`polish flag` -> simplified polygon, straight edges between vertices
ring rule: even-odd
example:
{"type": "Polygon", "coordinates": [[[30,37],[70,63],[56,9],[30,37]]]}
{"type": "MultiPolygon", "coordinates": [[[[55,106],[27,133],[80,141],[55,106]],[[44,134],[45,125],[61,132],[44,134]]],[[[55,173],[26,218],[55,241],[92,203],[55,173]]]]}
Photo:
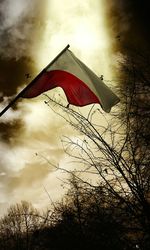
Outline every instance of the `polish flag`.
{"type": "Polygon", "coordinates": [[[54,63],[47,66],[42,72],[35,80],[33,84],[27,88],[25,92],[22,93],[22,97],[27,98],[32,98],[37,96],[46,91],[53,89],[57,87],[61,87],[64,91],[66,96],[69,103],[76,106],[83,106],[96,103],[100,104],[102,108],[105,112],[110,112],[111,108],[115,105],[120,101],[116,94],[112,92],[110,88],[107,87],[101,79],[82,62],[69,50],[67,49],[54,62],[54,63]]]}

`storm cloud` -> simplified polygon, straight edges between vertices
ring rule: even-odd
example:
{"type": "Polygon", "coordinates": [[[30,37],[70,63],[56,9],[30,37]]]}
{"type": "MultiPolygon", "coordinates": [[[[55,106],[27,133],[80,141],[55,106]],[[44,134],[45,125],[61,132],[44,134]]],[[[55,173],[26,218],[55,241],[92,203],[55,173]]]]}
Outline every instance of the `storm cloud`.
{"type": "Polygon", "coordinates": [[[112,0],[114,1],[108,0],[108,3],[106,7],[107,9],[107,13],[108,17],[106,21],[107,22],[107,26],[111,34],[114,41],[114,51],[120,51],[123,53],[130,53],[129,49],[130,50],[134,49],[148,53],[149,53],[150,49],[150,33],[149,29],[150,25],[149,13],[150,9],[149,2],[145,0],[142,1],[138,0],[131,0],[133,1],[127,0],[112,0]]]}
{"type": "MultiPolygon", "coordinates": [[[[0,66],[0,108],[3,109],[13,96],[43,68],[65,46],[70,43],[72,50],[87,64],[99,75],[104,74],[104,79],[108,79],[112,76],[117,75],[116,60],[118,53],[125,54],[125,48],[133,44],[145,48],[149,46],[149,41],[146,23],[149,24],[147,6],[143,4],[139,0],[135,1],[111,0],[106,1],[102,0],[73,1],[67,0],[60,1],[56,0],[51,1],[47,0],[42,1],[38,0],[4,0],[0,2],[0,66]],[[27,73],[31,74],[31,79],[26,78],[27,73]]],[[[47,205],[49,201],[45,199],[45,195],[43,195],[43,185],[47,185],[48,191],[58,198],[60,190],[57,179],[52,167],[39,155],[42,155],[54,164],[60,163],[65,165],[63,149],[59,138],[67,133],[68,136],[74,133],[63,121],[44,104],[45,97],[39,97],[32,100],[21,100],[0,119],[0,180],[1,178],[0,191],[1,206],[2,210],[12,203],[18,202],[22,199],[22,195],[25,191],[25,195],[23,198],[40,206],[40,203],[47,205]],[[37,157],[35,153],[39,153],[37,157]]]]}

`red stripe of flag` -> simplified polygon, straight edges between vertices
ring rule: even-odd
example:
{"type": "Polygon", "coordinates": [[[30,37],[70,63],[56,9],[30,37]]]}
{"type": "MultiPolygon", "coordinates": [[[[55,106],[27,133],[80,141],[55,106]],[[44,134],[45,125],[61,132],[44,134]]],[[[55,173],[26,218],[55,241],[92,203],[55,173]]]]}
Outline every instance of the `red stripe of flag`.
{"type": "Polygon", "coordinates": [[[57,87],[61,87],[64,91],[66,95],[67,99],[69,103],[78,106],[82,106],[94,103],[100,103],[99,99],[97,97],[88,87],[85,83],[78,78],[72,74],[62,70],[53,70],[48,72],[44,72],[40,78],[35,82],[35,87],[34,85],[25,92],[22,97],[28,98],[32,98],[37,96],[44,92],[52,89],[57,87]]]}

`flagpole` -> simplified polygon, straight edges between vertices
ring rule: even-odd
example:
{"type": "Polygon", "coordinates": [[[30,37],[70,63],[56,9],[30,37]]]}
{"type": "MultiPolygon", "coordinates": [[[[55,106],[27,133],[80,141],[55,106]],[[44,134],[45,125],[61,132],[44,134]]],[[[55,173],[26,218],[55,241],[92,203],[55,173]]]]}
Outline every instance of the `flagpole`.
{"type": "Polygon", "coordinates": [[[69,44],[53,59],[37,76],[21,91],[5,108],[0,112],[0,117],[16,102],[29,87],[31,87],[46,70],[48,68],[64,53],[70,46],[69,44]]]}

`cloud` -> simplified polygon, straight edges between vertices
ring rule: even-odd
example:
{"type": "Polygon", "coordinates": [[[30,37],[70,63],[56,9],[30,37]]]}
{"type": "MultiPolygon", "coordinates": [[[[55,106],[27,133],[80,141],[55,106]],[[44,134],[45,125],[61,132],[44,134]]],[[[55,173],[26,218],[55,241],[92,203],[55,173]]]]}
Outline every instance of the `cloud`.
{"type": "Polygon", "coordinates": [[[149,51],[150,41],[149,36],[149,32],[148,28],[150,24],[148,2],[144,0],[145,1],[132,1],[126,0],[128,1],[120,0],[112,0],[114,1],[109,0],[108,2],[107,0],[106,10],[108,17],[106,23],[107,21],[107,27],[111,34],[114,52],[118,51],[129,54],[131,49],[136,49],[142,51],[149,51]]]}
{"type": "MultiPolygon", "coordinates": [[[[35,56],[37,47],[40,41],[36,39],[42,32],[43,24],[43,20],[42,15],[44,15],[45,7],[46,0],[42,1],[38,0],[28,1],[30,0],[13,0],[15,1],[7,0],[2,0],[0,3],[0,45],[1,43],[0,52],[0,105],[1,111],[5,106],[16,94],[18,87],[23,85],[27,83],[26,73],[30,73],[33,78],[35,74],[35,65],[34,62],[33,53],[35,56]]],[[[20,111],[18,110],[9,109],[6,114],[0,118],[0,136],[2,140],[10,141],[10,138],[14,136],[17,131],[17,136],[22,130],[23,124],[20,111]]],[[[15,104],[12,108],[16,108],[15,104]]]]}
{"type": "MultiPolygon", "coordinates": [[[[0,50],[0,91],[1,93],[0,98],[3,102],[1,104],[1,109],[9,101],[9,97],[13,96],[20,88],[28,82],[24,75],[29,72],[32,78],[41,69],[48,64],[50,60],[54,58],[58,52],[69,43],[77,56],[87,64],[99,75],[104,74],[109,78],[112,74],[110,64],[110,54],[111,40],[105,27],[104,18],[104,12],[106,5],[102,5],[102,1],[97,0],[77,1],[72,2],[69,0],[58,1],[54,0],[51,1],[47,0],[43,1],[35,0],[31,1],[27,0],[7,0],[1,2],[1,16],[2,24],[0,30],[0,41],[2,46],[0,50]]],[[[10,109],[0,121],[0,135],[1,139],[0,148],[0,155],[1,161],[0,174],[3,195],[0,200],[4,204],[17,202],[23,198],[38,204],[48,204],[48,200],[44,200],[46,195],[43,190],[43,184],[54,197],[58,197],[61,193],[60,182],[57,178],[58,176],[44,159],[45,157],[54,164],[59,163],[65,167],[64,154],[61,139],[61,135],[75,136],[75,132],[64,121],[48,107],[44,103],[45,98],[41,96],[31,100],[19,100],[14,109],[10,109]],[[34,155],[38,152],[38,156],[34,155]]],[[[52,97],[57,91],[52,89],[51,93],[52,97]]],[[[87,113],[88,107],[84,109],[87,113]]],[[[65,99],[65,95],[61,96],[65,99]]]]}
{"type": "Polygon", "coordinates": [[[41,6],[40,1],[36,0],[12,0],[14,1],[8,0],[3,0],[0,4],[0,14],[1,18],[0,35],[0,44],[1,42],[0,53],[1,57],[6,58],[13,58],[18,59],[22,57],[27,55],[31,49],[33,45],[33,41],[32,41],[36,24],[37,23],[37,19],[40,14],[38,6],[40,6],[40,7],[44,6],[44,2],[43,1],[41,6]]]}

